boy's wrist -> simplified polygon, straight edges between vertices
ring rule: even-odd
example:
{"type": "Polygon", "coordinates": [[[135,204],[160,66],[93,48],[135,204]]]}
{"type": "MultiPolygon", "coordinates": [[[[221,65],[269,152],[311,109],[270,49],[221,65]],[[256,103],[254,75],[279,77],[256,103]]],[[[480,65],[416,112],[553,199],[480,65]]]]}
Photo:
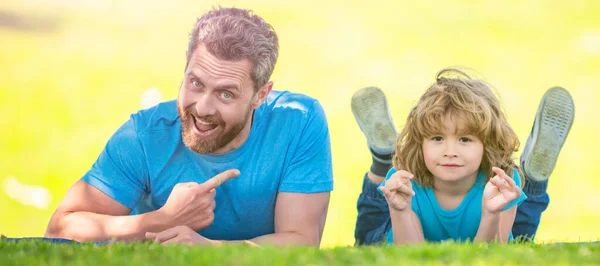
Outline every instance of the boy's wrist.
{"type": "Polygon", "coordinates": [[[409,214],[412,210],[412,206],[410,204],[405,207],[406,208],[401,209],[397,209],[391,206],[389,208],[390,214],[404,215],[409,214]]]}
{"type": "Polygon", "coordinates": [[[499,221],[500,219],[500,212],[496,213],[494,213],[484,210],[482,210],[482,212],[481,221],[484,222],[488,221],[491,222],[499,221]]]}

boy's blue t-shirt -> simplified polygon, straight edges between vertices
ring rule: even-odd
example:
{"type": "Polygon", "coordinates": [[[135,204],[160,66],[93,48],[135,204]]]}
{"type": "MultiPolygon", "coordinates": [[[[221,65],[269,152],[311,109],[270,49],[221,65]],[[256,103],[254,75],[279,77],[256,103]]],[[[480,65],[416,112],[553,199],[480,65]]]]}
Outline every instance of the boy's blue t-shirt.
{"type": "MultiPolygon", "coordinates": [[[[484,172],[479,172],[476,182],[466,195],[458,207],[452,210],[446,210],[440,207],[436,199],[434,192],[432,188],[424,188],[418,185],[414,180],[410,180],[415,194],[412,198],[412,210],[415,212],[421,223],[425,240],[432,242],[438,242],[446,240],[463,241],[473,241],[477,233],[479,226],[482,213],[482,198],[484,190],[486,178],[484,172]]],[[[505,211],[516,205],[524,201],[527,197],[522,190],[521,196],[510,203],[502,210],[505,211]]],[[[513,178],[517,186],[521,188],[521,182],[519,172],[514,170],[513,178]]],[[[380,186],[384,186],[386,181],[397,171],[393,168],[388,171],[385,181],[380,186]]],[[[387,243],[393,243],[393,233],[391,227],[387,234],[387,243]]],[[[512,240],[512,232],[509,236],[509,240],[512,240]]]]}
{"type": "Polygon", "coordinates": [[[262,105],[255,110],[250,133],[243,145],[227,153],[203,155],[193,152],[184,145],[181,139],[181,125],[175,101],[166,102],[132,115],[129,120],[115,132],[92,167],[81,179],[132,210],[131,214],[139,214],[157,210],[165,204],[174,186],[182,182],[203,182],[226,170],[234,168],[241,170],[240,176],[227,181],[216,189],[216,204],[214,222],[198,233],[210,239],[227,240],[250,239],[259,236],[274,233],[274,213],[278,192],[315,193],[332,191],[333,183],[329,132],[323,108],[315,99],[296,93],[272,91],[262,105]]]}

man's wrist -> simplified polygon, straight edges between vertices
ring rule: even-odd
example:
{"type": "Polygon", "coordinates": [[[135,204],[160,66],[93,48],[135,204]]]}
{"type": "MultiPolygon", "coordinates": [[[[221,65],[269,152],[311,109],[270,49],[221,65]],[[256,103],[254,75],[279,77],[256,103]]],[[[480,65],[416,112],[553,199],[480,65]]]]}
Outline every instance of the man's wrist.
{"type": "Polygon", "coordinates": [[[210,245],[215,246],[221,246],[229,243],[229,241],[219,240],[215,240],[207,239],[210,244],[210,245]]]}
{"type": "Polygon", "coordinates": [[[141,214],[145,216],[143,220],[143,222],[146,226],[145,227],[152,230],[153,231],[158,232],[177,226],[173,224],[172,218],[162,212],[160,208],[158,210],[150,212],[143,214],[141,214]]]}
{"type": "Polygon", "coordinates": [[[218,240],[208,240],[212,242],[210,242],[213,246],[232,245],[245,245],[258,247],[261,245],[256,244],[256,243],[249,240],[236,240],[232,241],[218,240]]]}

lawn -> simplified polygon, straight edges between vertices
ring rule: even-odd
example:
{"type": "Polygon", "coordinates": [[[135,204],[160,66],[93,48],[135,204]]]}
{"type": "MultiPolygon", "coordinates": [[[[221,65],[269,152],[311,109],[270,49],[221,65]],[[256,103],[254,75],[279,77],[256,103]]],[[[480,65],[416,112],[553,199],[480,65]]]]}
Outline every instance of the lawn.
{"type": "Polygon", "coordinates": [[[502,245],[498,244],[462,244],[458,243],[428,244],[406,247],[341,247],[321,249],[298,247],[288,247],[284,248],[240,246],[210,247],[166,246],[150,243],[125,244],[121,243],[101,246],[90,244],[51,244],[44,242],[31,241],[15,243],[0,240],[0,264],[4,266],[16,265],[191,265],[357,265],[451,265],[580,265],[596,265],[600,263],[600,244],[563,244],[559,245],[519,244],[502,245]]]}

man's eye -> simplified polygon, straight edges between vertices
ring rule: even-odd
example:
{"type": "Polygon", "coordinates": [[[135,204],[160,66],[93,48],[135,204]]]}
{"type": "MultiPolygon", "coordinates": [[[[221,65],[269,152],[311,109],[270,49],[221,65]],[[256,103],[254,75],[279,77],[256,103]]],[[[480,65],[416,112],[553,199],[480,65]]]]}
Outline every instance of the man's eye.
{"type": "Polygon", "coordinates": [[[224,99],[230,99],[234,96],[231,93],[227,92],[221,92],[221,97],[224,99]]]}
{"type": "Polygon", "coordinates": [[[192,82],[191,82],[194,87],[200,88],[201,85],[200,84],[197,80],[193,79],[192,82]]]}

